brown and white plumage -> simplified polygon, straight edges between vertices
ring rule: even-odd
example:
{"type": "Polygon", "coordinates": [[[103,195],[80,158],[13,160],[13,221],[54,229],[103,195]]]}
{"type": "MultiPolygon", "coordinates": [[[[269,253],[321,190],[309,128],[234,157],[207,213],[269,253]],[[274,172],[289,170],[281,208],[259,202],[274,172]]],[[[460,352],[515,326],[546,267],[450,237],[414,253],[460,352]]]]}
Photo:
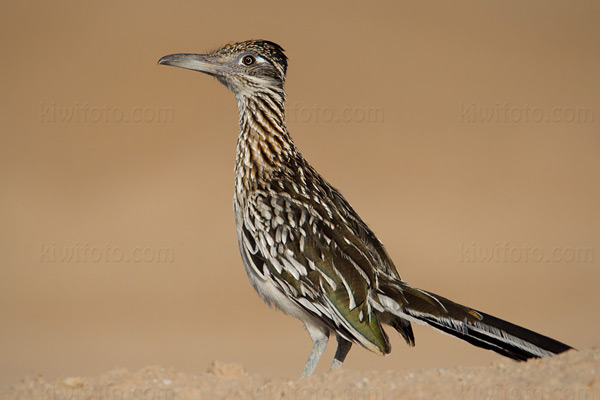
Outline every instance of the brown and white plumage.
{"type": "Polygon", "coordinates": [[[285,94],[283,87],[287,68],[287,59],[281,47],[271,42],[254,40],[227,45],[207,55],[177,54],[164,57],[158,63],[205,72],[215,77],[235,94],[240,113],[235,172],[234,208],[240,252],[251,283],[266,302],[299,319],[304,323],[315,344],[302,376],[311,375],[332,333],[336,335],[339,345],[331,368],[341,365],[353,342],[379,354],[390,353],[390,342],[381,324],[393,326],[412,347],[415,340],[410,322],[421,323],[517,360],[555,355],[571,348],[567,345],[407,284],[401,278],[382,244],[340,193],[322,178],[297,150],[286,127],[284,110],[285,94]]]}

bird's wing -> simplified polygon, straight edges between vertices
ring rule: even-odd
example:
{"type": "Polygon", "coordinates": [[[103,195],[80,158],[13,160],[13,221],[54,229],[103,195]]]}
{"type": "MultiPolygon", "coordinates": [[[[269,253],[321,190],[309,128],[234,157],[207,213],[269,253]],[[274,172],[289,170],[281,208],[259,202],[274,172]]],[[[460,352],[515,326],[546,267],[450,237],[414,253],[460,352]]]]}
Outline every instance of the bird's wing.
{"type": "Polygon", "coordinates": [[[373,266],[374,260],[364,241],[354,232],[342,224],[337,224],[332,220],[333,216],[323,206],[289,195],[290,191],[283,191],[278,194],[270,192],[256,192],[248,198],[248,206],[243,210],[240,243],[244,257],[257,274],[265,279],[271,279],[286,296],[346,338],[376,352],[385,354],[390,351],[389,341],[369,303],[369,292],[376,284],[376,274],[373,266]]]}
{"type": "Polygon", "coordinates": [[[350,227],[355,233],[356,237],[360,238],[366,249],[375,260],[374,266],[375,270],[382,273],[393,277],[400,280],[401,278],[391,258],[380,241],[368,226],[361,218],[339,191],[328,184],[324,182],[323,186],[329,191],[328,196],[333,205],[332,209],[338,214],[337,218],[342,219],[344,223],[350,227]]]}

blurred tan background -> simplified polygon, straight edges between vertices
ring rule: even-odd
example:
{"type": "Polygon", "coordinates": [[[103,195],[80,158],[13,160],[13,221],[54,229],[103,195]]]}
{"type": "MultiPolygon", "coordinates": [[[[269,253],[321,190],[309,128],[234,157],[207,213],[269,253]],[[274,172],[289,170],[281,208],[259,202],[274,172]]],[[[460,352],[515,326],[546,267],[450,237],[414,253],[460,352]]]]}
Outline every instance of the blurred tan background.
{"type": "MultiPolygon", "coordinates": [[[[228,42],[262,37],[283,45],[290,59],[287,82],[289,130],[306,158],[343,192],[386,245],[406,281],[582,348],[600,344],[600,267],[600,7],[597,2],[413,2],[208,2],[36,2],[4,1],[1,19],[0,233],[0,383],[10,383],[27,374],[41,373],[49,377],[93,375],[119,365],[133,370],[149,364],[200,374],[213,359],[243,363],[251,373],[297,378],[312,345],[300,322],[266,307],[250,287],[238,253],[232,210],[233,172],[238,114],[233,95],[208,76],[155,65],[160,56],[177,52],[205,52],[228,42]]],[[[483,364],[504,359],[424,327],[416,327],[417,348],[411,349],[392,331],[393,354],[385,359],[356,347],[348,357],[346,368],[383,370],[483,364]]],[[[335,348],[331,344],[319,371],[326,370],[335,348]]]]}

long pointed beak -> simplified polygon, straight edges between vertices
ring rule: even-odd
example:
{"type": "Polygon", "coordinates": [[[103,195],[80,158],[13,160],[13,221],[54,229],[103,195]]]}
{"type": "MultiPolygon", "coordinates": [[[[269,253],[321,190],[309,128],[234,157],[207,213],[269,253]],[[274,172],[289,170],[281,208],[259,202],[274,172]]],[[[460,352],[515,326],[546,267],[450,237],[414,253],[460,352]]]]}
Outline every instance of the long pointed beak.
{"type": "Polygon", "coordinates": [[[231,71],[231,67],[217,62],[211,55],[199,54],[180,53],[178,54],[173,54],[162,57],[158,62],[158,65],[165,65],[178,67],[192,70],[206,73],[211,75],[222,76],[231,71]]]}

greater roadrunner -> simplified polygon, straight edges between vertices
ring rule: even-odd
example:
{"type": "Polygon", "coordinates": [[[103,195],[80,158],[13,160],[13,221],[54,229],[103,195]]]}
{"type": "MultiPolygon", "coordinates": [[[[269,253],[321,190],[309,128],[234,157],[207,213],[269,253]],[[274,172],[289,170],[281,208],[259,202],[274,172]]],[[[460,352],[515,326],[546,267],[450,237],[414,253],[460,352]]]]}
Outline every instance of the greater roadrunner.
{"type": "Polygon", "coordinates": [[[262,40],[251,40],[227,45],[208,54],[173,54],[161,58],[158,63],[203,72],[213,76],[234,93],[239,109],[239,134],[236,154],[234,207],[239,247],[246,271],[253,286],[264,301],[303,321],[314,345],[301,376],[308,376],[313,372],[333,332],[338,343],[331,369],[341,366],[353,342],[379,354],[387,354],[392,349],[382,324],[390,325],[402,335],[410,347],[415,344],[411,322],[425,324],[478,346],[517,360],[551,356],[572,348],[550,338],[410,285],[402,280],[383,245],[341,194],[320,175],[298,151],[286,127],[284,107],[285,98],[284,85],[288,60],[279,44],[262,40]]]}

